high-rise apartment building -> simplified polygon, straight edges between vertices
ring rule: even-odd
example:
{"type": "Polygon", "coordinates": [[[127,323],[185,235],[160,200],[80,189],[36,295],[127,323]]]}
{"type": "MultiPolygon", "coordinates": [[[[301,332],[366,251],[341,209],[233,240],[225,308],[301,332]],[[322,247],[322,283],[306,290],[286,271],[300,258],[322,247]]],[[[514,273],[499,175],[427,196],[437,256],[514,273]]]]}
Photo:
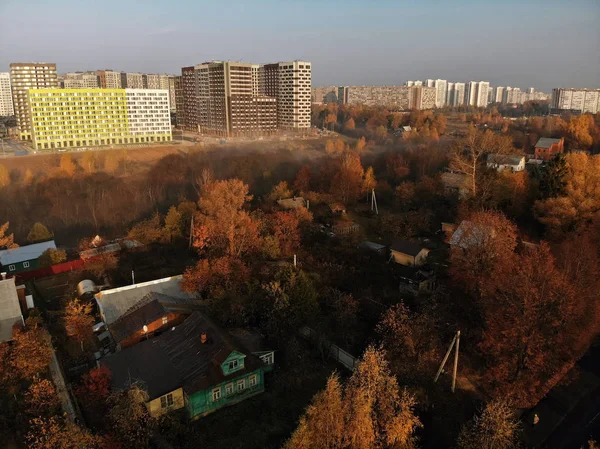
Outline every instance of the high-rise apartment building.
{"type": "Polygon", "coordinates": [[[29,108],[28,103],[28,91],[32,89],[58,88],[58,81],[55,63],[10,63],[10,71],[11,83],[13,98],[13,105],[21,140],[31,140],[31,123],[28,112],[29,108]]]}
{"type": "Polygon", "coordinates": [[[435,80],[431,79],[427,79],[424,84],[427,87],[435,87],[435,80]]]}
{"type": "MultiPolygon", "coordinates": [[[[447,80],[442,80],[438,79],[434,81],[434,82],[432,87],[436,87],[436,107],[441,108],[446,104],[447,90],[447,80]]],[[[428,87],[429,85],[429,80],[428,81],[428,87]]]]}
{"type": "Polygon", "coordinates": [[[488,102],[489,82],[483,81],[478,82],[472,81],[467,83],[466,90],[466,104],[471,106],[482,107],[487,106],[488,102]]]}
{"type": "Polygon", "coordinates": [[[447,91],[445,104],[448,105],[452,106],[454,101],[454,87],[455,83],[451,82],[447,82],[447,91]]]}
{"type": "Polygon", "coordinates": [[[460,106],[465,104],[465,87],[466,89],[465,83],[454,83],[454,88],[453,101],[452,105],[455,106],[460,106]]]}
{"type": "Polygon", "coordinates": [[[502,103],[507,104],[520,104],[521,102],[521,92],[520,88],[513,88],[509,86],[504,90],[502,99],[503,97],[502,103]]]}
{"type": "MultiPolygon", "coordinates": [[[[196,78],[194,66],[182,67],[181,83],[182,95],[182,107],[178,107],[179,112],[181,113],[182,121],[180,126],[189,131],[198,131],[198,122],[197,105],[198,101],[197,97],[196,78]]],[[[180,123],[178,118],[178,124],[180,123]]]]}
{"type": "Polygon", "coordinates": [[[583,113],[595,113],[600,112],[600,89],[584,89],[562,88],[553,89],[551,107],[554,109],[579,111],[583,113]]]}
{"type": "Polygon", "coordinates": [[[184,105],[184,101],[182,85],[182,76],[174,76],[173,79],[175,98],[176,108],[175,106],[176,114],[176,123],[178,127],[182,128],[185,126],[184,105]]]}
{"type": "Polygon", "coordinates": [[[76,72],[63,75],[61,85],[62,88],[70,89],[75,88],[96,88],[100,87],[100,81],[99,76],[94,72],[76,72]]]}
{"type": "Polygon", "coordinates": [[[122,88],[121,73],[110,70],[99,70],[96,72],[99,78],[100,87],[103,88],[114,89],[118,89],[122,88]]]}
{"type": "Polygon", "coordinates": [[[168,76],[167,82],[168,84],[169,95],[170,103],[170,107],[171,111],[176,111],[176,99],[175,84],[177,76],[168,76]]]}
{"type": "Polygon", "coordinates": [[[260,65],[258,64],[252,64],[252,75],[253,95],[255,96],[259,96],[260,94],[259,83],[260,85],[260,65]]]}
{"type": "Polygon", "coordinates": [[[32,89],[28,91],[28,115],[31,125],[31,131],[34,148],[41,150],[131,143],[162,142],[171,141],[171,133],[168,92],[163,90],[105,89],[32,89]]]}
{"type": "Polygon", "coordinates": [[[10,76],[10,72],[0,72],[0,117],[14,116],[13,100],[12,96],[10,76]]]}
{"type": "MultiPolygon", "coordinates": [[[[278,127],[282,129],[309,129],[311,125],[311,78],[312,70],[310,62],[297,60],[290,62],[278,62],[277,111],[277,115],[278,127]]],[[[267,93],[266,96],[272,96],[267,93]]]]}
{"type": "Polygon", "coordinates": [[[369,106],[384,107],[392,110],[429,109],[434,108],[437,96],[437,91],[435,87],[417,86],[342,86],[338,88],[338,104],[353,104],[357,105],[361,104],[369,106]]]}
{"type": "MultiPolygon", "coordinates": [[[[142,78],[143,88],[152,89],[169,89],[168,75],[150,74],[142,74],[142,78]]],[[[136,73],[131,75],[137,75],[136,73]]]]}
{"type": "Polygon", "coordinates": [[[133,73],[121,72],[121,87],[123,88],[144,89],[144,78],[142,73],[133,73]]]}
{"type": "Polygon", "coordinates": [[[260,135],[272,133],[277,130],[277,115],[276,98],[267,96],[259,96],[254,94],[257,90],[255,83],[258,74],[252,64],[245,63],[213,61],[195,66],[197,95],[198,127],[200,133],[229,137],[260,135]]]}
{"type": "Polygon", "coordinates": [[[501,86],[497,86],[499,87],[494,87],[493,92],[492,99],[492,103],[502,103],[503,99],[503,96],[505,88],[501,86]]]}
{"type": "Polygon", "coordinates": [[[476,106],[479,107],[486,107],[488,104],[488,95],[489,91],[490,83],[485,81],[481,81],[478,83],[477,94],[477,101],[476,106]]]}

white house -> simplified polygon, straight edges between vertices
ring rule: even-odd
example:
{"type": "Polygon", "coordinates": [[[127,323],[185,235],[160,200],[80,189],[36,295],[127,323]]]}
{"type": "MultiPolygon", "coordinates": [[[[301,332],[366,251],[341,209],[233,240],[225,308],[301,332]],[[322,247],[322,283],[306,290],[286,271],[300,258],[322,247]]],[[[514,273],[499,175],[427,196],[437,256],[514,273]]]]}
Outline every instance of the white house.
{"type": "Polygon", "coordinates": [[[493,154],[493,153],[488,155],[487,160],[487,166],[490,168],[494,168],[498,171],[502,171],[506,169],[510,170],[513,172],[519,172],[525,170],[525,157],[517,155],[509,155],[493,154]]]}

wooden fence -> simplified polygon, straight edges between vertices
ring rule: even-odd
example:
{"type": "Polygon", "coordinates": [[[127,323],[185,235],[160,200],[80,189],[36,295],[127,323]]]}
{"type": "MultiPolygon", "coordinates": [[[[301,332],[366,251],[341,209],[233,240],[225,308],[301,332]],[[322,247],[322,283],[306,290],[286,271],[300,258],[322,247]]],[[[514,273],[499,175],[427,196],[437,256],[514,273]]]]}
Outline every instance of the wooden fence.
{"type": "Polygon", "coordinates": [[[301,328],[299,332],[302,337],[314,344],[320,345],[326,351],[327,355],[331,357],[343,365],[343,366],[352,371],[356,362],[356,358],[352,355],[331,342],[319,333],[307,326],[301,328]]]}

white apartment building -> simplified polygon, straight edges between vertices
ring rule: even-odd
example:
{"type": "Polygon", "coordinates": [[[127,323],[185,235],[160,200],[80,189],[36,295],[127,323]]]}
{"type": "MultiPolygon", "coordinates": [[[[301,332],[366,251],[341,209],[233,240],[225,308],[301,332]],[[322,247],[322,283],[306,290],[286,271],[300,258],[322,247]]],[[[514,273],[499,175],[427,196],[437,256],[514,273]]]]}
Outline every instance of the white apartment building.
{"type": "Polygon", "coordinates": [[[156,89],[130,89],[125,89],[127,106],[128,124],[130,134],[134,136],[144,135],[163,136],[168,136],[168,140],[171,140],[171,130],[169,100],[169,94],[168,90],[156,89]]]}
{"type": "Polygon", "coordinates": [[[466,89],[465,83],[454,83],[453,103],[451,104],[454,106],[460,106],[465,104],[465,87],[466,89]]]}
{"type": "Polygon", "coordinates": [[[14,114],[13,102],[12,95],[10,77],[10,72],[0,72],[0,117],[11,116],[15,115],[14,114]]]}
{"type": "Polygon", "coordinates": [[[436,107],[441,108],[446,104],[446,99],[448,87],[447,84],[447,80],[442,80],[438,79],[434,81],[434,86],[436,89],[436,107]]]}
{"type": "Polygon", "coordinates": [[[448,82],[447,85],[446,104],[451,106],[453,105],[454,91],[454,87],[455,83],[451,82],[448,82]]]}
{"type": "Polygon", "coordinates": [[[476,106],[479,107],[486,107],[488,104],[489,83],[490,82],[481,81],[478,83],[477,96],[477,101],[476,106]]]}
{"type": "Polygon", "coordinates": [[[552,96],[552,108],[566,110],[576,110],[585,113],[595,113],[600,112],[600,89],[584,89],[562,88],[553,89],[552,96]]]}
{"type": "Polygon", "coordinates": [[[477,101],[477,88],[478,83],[476,81],[472,81],[467,83],[466,87],[465,98],[465,103],[470,106],[475,106],[477,101]]]}
{"type": "Polygon", "coordinates": [[[311,63],[306,61],[297,61],[278,63],[278,79],[277,112],[278,124],[280,128],[287,129],[309,129],[311,125],[311,63]]]}
{"type": "Polygon", "coordinates": [[[503,99],[502,103],[507,104],[519,104],[521,101],[521,92],[520,88],[513,88],[509,86],[510,87],[506,87],[505,91],[503,93],[503,99]]]}
{"type": "Polygon", "coordinates": [[[31,118],[29,117],[28,96],[28,90],[33,89],[58,88],[58,81],[55,63],[10,63],[10,71],[11,85],[13,97],[13,105],[21,140],[31,140],[32,134],[31,118]]]}
{"type": "Polygon", "coordinates": [[[493,103],[502,103],[503,99],[503,95],[504,93],[505,87],[499,86],[498,87],[494,87],[493,91],[492,100],[493,103]]]}
{"type": "Polygon", "coordinates": [[[113,71],[106,70],[100,72],[101,83],[101,87],[105,88],[114,89],[118,89],[122,88],[122,80],[121,73],[113,71]]]}
{"type": "Polygon", "coordinates": [[[260,94],[259,84],[260,82],[260,65],[258,64],[252,64],[251,68],[252,72],[252,85],[253,87],[252,92],[253,96],[259,96],[260,94]]]}
{"type": "Polygon", "coordinates": [[[121,80],[122,88],[137,89],[144,89],[143,74],[141,73],[129,73],[121,72],[121,80]]]}
{"type": "Polygon", "coordinates": [[[426,87],[435,87],[435,80],[431,79],[427,79],[425,82],[426,87]]]}

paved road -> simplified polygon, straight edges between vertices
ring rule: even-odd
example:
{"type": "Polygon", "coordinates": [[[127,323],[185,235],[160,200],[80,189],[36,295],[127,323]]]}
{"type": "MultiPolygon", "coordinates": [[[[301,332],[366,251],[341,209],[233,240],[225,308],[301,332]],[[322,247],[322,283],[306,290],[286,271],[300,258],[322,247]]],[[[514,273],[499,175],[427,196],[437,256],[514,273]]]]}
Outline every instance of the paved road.
{"type": "Polygon", "coordinates": [[[24,151],[31,152],[31,148],[27,146],[27,145],[15,140],[7,138],[2,138],[0,141],[0,150],[2,153],[1,157],[9,156],[10,155],[12,156],[14,152],[19,151],[24,151]]]}

